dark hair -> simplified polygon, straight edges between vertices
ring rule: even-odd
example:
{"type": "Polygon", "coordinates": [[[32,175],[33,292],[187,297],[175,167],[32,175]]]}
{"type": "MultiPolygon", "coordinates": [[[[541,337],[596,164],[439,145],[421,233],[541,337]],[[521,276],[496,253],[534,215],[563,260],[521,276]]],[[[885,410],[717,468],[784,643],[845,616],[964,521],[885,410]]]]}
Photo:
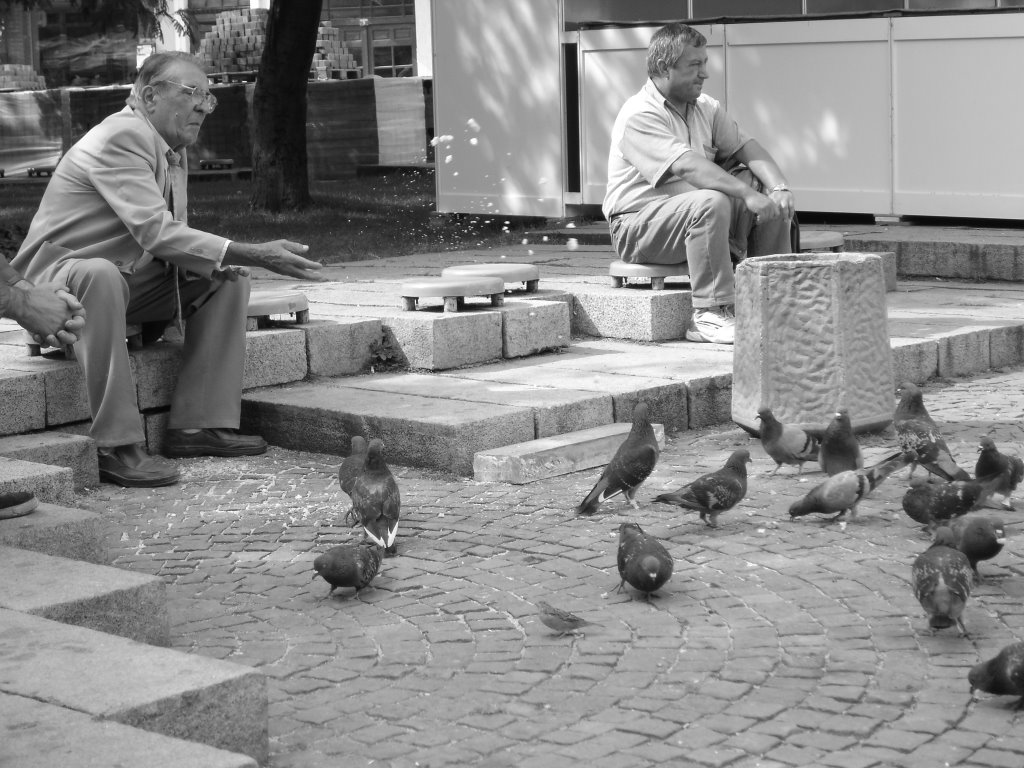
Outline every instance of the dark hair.
{"type": "Polygon", "coordinates": [[[647,56],[647,69],[648,77],[654,77],[664,75],[676,62],[682,54],[685,47],[689,45],[697,48],[704,47],[707,41],[704,35],[695,29],[680,22],[674,22],[664,26],[655,32],[650,41],[647,56]]]}

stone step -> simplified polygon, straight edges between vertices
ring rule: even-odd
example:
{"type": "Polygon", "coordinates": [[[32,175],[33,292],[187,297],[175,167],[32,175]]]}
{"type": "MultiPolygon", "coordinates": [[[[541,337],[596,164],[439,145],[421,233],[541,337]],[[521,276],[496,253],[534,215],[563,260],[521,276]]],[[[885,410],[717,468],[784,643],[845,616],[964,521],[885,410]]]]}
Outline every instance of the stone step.
{"type": "Polygon", "coordinates": [[[268,700],[265,676],[253,669],[196,655],[136,642],[121,637],[0,608],[0,692],[67,708],[103,721],[111,721],[176,738],[186,739],[251,757],[259,763],[265,762],[268,751],[268,700]]]}
{"type": "Polygon", "coordinates": [[[19,435],[11,435],[0,439],[0,457],[13,458],[35,463],[69,468],[72,472],[73,484],[76,491],[89,487],[95,487],[99,482],[96,448],[93,440],[87,436],[56,431],[48,431],[19,435]]]}
{"type": "Polygon", "coordinates": [[[98,768],[112,768],[116,766],[145,766],[149,768],[257,768],[257,762],[248,756],[103,720],[97,720],[87,714],[27,697],[0,693],[0,741],[3,745],[3,764],[19,768],[53,768],[57,766],[94,766],[98,768]]]}
{"type": "Polygon", "coordinates": [[[166,646],[170,645],[170,632],[166,606],[166,589],[163,580],[158,577],[13,547],[0,546],[0,607],[120,636],[148,644],[166,646]]]}
{"type": "MultiPolygon", "coordinates": [[[[473,465],[473,476],[476,481],[522,484],[606,465],[610,460],[631,430],[631,423],[615,423],[475,453],[473,465]]],[[[666,435],[662,424],[652,424],[660,447],[664,447],[666,435]]]]}
{"type": "Polygon", "coordinates": [[[39,501],[68,506],[74,503],[74,475],[70,468],[60,467],[3,457],[0,461],[0,493],[20,491],[29,491],[37,497],[39,501]]]}
{"type": "Polygon", "coordinates": [[[17,518],[0,520],[0,546],[14,547],[90,563],[108,565],[111,561],[108,545],[108,527],[106,521],[96,513],[76,508],[55,505],[41,502],[31,514],[17,518]]]}

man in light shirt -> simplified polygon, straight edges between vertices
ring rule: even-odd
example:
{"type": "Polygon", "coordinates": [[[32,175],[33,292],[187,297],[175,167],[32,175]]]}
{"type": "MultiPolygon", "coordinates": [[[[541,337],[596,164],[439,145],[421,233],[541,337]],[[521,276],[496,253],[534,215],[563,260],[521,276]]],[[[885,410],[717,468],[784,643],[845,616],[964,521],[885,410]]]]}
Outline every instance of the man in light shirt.
{"type": "Polygon", "coordinates": [[[756,140],[747,135],[716,100],[701,91],[708,76],[706,39],[699,31],[677,22],[659,29],[651,38],[647,56],[648,82],[622,106],[613,127],[603,212],[609,223],[613,244],[620,258],[627,263],[666,264],[687,263],[692,290],[693,314],[685,337],[690,341],[732,344],[735,335],[733,263],[749,256],[789,252],[794,198],[777,163],[756,140]]]}

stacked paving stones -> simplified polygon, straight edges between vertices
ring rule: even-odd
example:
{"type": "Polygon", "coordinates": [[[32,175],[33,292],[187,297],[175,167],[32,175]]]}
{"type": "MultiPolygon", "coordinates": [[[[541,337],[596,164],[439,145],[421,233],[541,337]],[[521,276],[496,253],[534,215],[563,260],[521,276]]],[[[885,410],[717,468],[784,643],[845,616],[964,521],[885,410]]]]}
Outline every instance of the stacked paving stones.
{"type": "Polygon", "coordinates": [[[213,28],[205,33],[200,41],[198,55],[204,63],[215,73],[253,71],[258,69],[264,45],[268,10],[254,8],[220,12],[216,16],[213,28]]]}

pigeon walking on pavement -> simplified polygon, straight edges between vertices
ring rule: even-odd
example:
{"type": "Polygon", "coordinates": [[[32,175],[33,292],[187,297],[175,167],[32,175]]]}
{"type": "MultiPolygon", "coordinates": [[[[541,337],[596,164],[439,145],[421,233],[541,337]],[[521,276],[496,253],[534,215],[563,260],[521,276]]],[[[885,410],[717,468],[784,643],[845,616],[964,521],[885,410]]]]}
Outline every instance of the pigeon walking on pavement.
{"type": "Polygon", "coordinates": [[[929,617],[929,624],[933,631],[955,625],[959,628],[962,637],[969,637],[962,618],[963,612],[971,593],[973,581],[973,573],[967,556],[955,548],[954,534],[949,527],[943,526],[936,529],[934,541],[926,551],[917,556],[912,566],[912,585],[915,596],[929,617]]]}
{"type": "Polygon", "coordinates": [[[947,524],[955,518],[960,517],[981,506],[991,494],[991,489],[999,480],[991,478],[985,481],[961,480],[944,483],[933,483],[924,478],[914,478],[902,499],[902,506],[907,515],[931,532],[938,526],[947,524]]]}
{"type": "Polygon", "coordinates": [[[539,610],[539,618],[542,623],[560,636],[567,634],[575,634],[581,627],[594,625],[594,622],[586,620],[572,613],[553,606],[540,599],[536,604],[539,610]]]}
{"type": "Polygon", "coordinates": [[[973,515],[955,519],[950,526],[954,536],[956,547],[967,556],[973,572],[975,584],[983,581],[978,569],[978,561],[992,559],[1002,551],[1006,540],[1006,535],[1003,523],[999,518],[980,515],[973,515]]]}
{"type": "Polygon", "coordinates": [[[857,515],[857,505],[892,473],[908,465],[916,455],[911,451],[902,451],[885,458],[867,469],[842,471],[828,478],[790,506],[789,514],[792,518],[814,513],[835,515],[830,520],[837,520],[849,511],[851,519],[857,515]]]}
{"type": "Polygon", "coordinates": [[[796,465],[801,475],[804,462],[813,460],[817,457],[819,445],[817,438],[809,434],[799,427],[783,423],[776,418],[771,408],[765,406],[759,410],[756,418],[761,421],[760,440],[765,451],[776,463],[776,468],[771,472],[772,476],[785,464],[796,465]]]}
{"type": "Polygon", "coordinates": [[[645,402],[640,402],[634,407],[632,429],[603,471],[593,488],[576,508],[576,514],[589,515],[595,513],[601,503],[621,493],[636,510],[640,508],[634,497],[638,489],[654,470],[660,451],[654,430],[648,419],[648,408],[645,402]]]}
{"type": "Polygon", "coordinates": [[[835,413],[833,418],[826,428],[821,439],[818,459],[822,471],[831,476],[844,471],[855,471],[863,468],[863,459],[859,443],[853,431],[848,409],[840,409],[835,413]]]}
{"type": "Polygon", "coordinates": [[[1020,697],[1012,707],[1016,710],[1024,709],[1024,642],[1016,642],[1006,646],[995,656],[972,667],[968,674],[971,694],[978,690],[995,695],[1011,695],[1020,697]]]}
{"type": "Polygon", "coordinates": [[[751,461],[749,452],[745,449],[737,449],[731,454],[723,467],[715,471],[704,474],[673,492],[662,494],[655,497],[654,501],[698,511],[701,519],[710,527],[717,527],[717,519],[720,514],[732,508],[745,497],[747,490],[747,479],[746,464],[751,461]]]}
{"type": "Polygon", "coordinates": [[[384,548],[388,556],[397,552],[396,537],[400,514],[400,493],[396,480],[382,457],[383,442],[375,438],[369,442],[363,469],[353,480],[351,494],[355,513],[361,523],[368,538],[376,544],[384,548]]]}
{"type": "Polygon", "coordinates": [[[627,522],[620,524],[617,557],[617,566],[621,581],[618,588],[619,592],[628,583],[647,598],[663,586],[671,577],[674,565],[672,556],[660,541],[644,532],[636,522],[627,522]]]}
{"type": "Polygon", "coordinates": [[[331,585],[328,597],[338,588],[353,587],[356,593],[367,586],[378,573],[383,555],[382,547],[365,540],[357,544],[344,544],[335,546],[315,558],[313,564],[315,572],[313,578],[320,576],[331,585]]]}
{"type": "Polygon", "coordinates": [[[914,450],[918,456],[917,461],[912,464],[910,474],[912,475],[918,463],[929,472],[947,481],[971,479],[969,474],[957,465],[937,426],[924,407],[922,390],[913,383],[905,382],[897,389],[900,399],[894,412],[893,425],[901,448],[905,450],[914,450]]]}
{"type": "MultiPolygon", "coordinates": [[[[339,467],[338,474],[340,486],[343,492],[351,498],[351,490],[356,478],[361,472],[363,468],[367,446],[367,442],[364,437],[357,435],[351,437],[350,444],[350,453],[342,462],[339,467]]],[[[346,524],[354,524],[355,513],[351,505],[345,517],[346,524]]]]}
{"type": "Polygon", "coordinates": [[[1001,480],[994,489],[993,493],[1002,496],[1002,506],[1008,510],[1013,510],[1012,494],[1024,478],[1024,461],[1018,456],[1004,454],[999,451],[991,437],[985,436],[980,440],[979,456],[975,468],[975,477],[979,480],[993,476],[998,476],[1001,480]]]}

